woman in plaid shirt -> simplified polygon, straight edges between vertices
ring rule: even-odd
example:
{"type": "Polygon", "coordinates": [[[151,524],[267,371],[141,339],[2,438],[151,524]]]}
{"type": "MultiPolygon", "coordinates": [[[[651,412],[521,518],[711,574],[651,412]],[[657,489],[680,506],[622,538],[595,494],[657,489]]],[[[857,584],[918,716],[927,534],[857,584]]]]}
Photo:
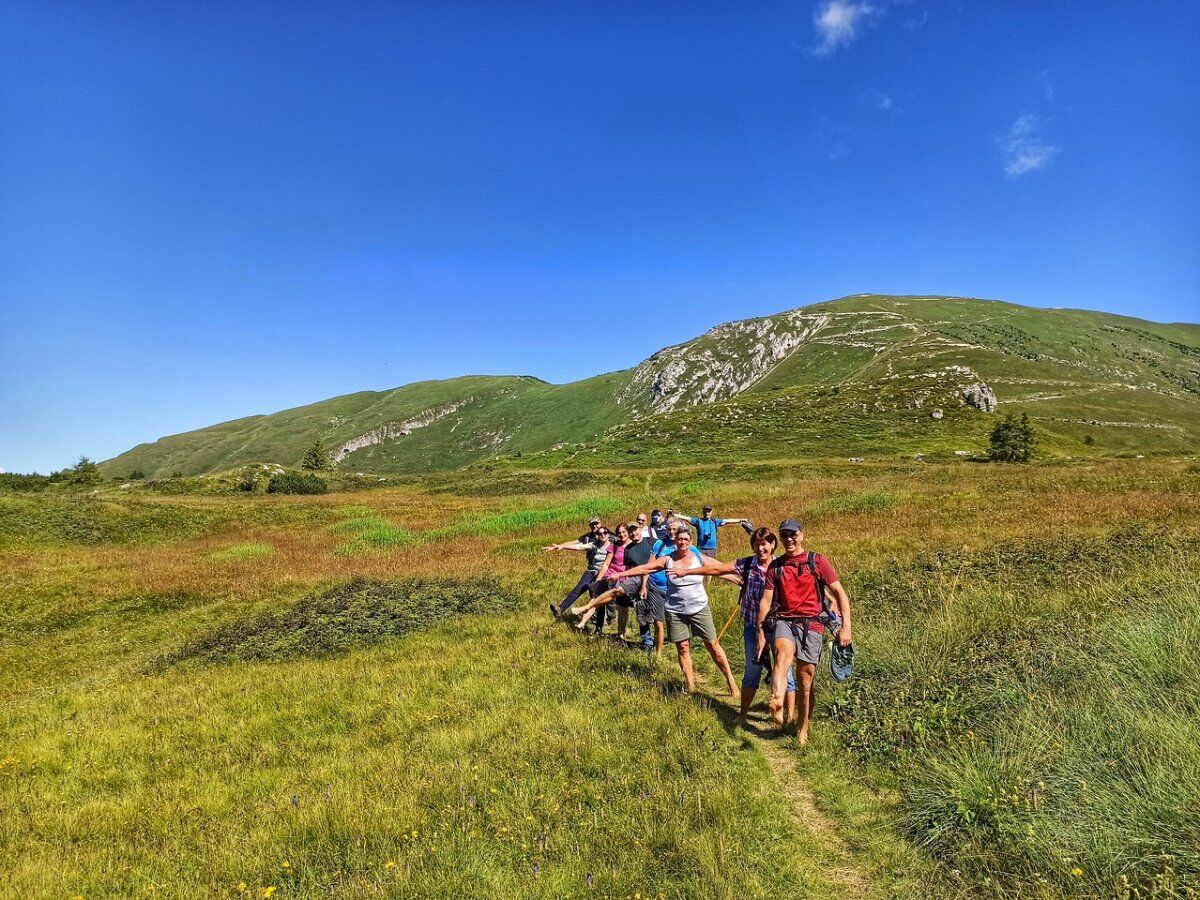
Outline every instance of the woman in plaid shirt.
{"type": "MultiPolygon", "coordinates": [[[[766,585],[767,571],[772,560],[778,543],[776,536],[769,528],[762,527],[751,533],[750,544],[753,554],[728,563],[702,566],[688,570],[690,574],[698,574],[729,577],[734,575],[741,586],[739,601],[742,614],[745,657],[745,670],[741,683],[740,712],[737,723],[744,726],[751,706],[762,679],[764,668],[756,662],[758,630],[757,619],[760,601],[766,585]]],[[[785,722],[790,722],[795,716],[796,689],[794,672],[789,669],[785,699],[785,722]]]]}

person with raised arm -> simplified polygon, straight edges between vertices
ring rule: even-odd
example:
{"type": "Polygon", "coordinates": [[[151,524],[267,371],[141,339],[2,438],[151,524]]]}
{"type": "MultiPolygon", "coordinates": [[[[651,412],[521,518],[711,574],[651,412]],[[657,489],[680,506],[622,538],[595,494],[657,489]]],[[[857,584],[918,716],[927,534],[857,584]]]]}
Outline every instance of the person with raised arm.
{"type": "MultiPolygon", "coordinates": [[[[626,551],[633,543],[634,526],[622,522],[616,528],[615,538],[612,542],[611,552],[606,557],[591,588],[593,599],[583,608],[572,608],[570,612],[581,614],[581,618],[574,627],[581,632],[594,615],[596,622],[594,632],[598,637],[602,632],[609,613],[608,606],[597,601],[597,595],[601,593],[606,596],[612,593],[612,589],[620,583],[626,566],[626,551]]],[[[631,600],[627,605],[618,604],[617,625],[616,638],[623,640],[628,614],[628,608],[633,605],[631,600]]]]}
{"type": "Polygon", "coordinates": [[[730,696],[737,696],[737,687],[726,656],[718,641],[710,604],[704,584],[704,576],[692,572],[697,567],[720,562],[700,553],[692,544],[691,532],[686,522],[678,518],[667,521],[673,532],[674,550],[625,572],[627,578],[661,573],[668,576],[665,594],[666,639],[676,645],[680,665],[688,694],[695,691],[695,675],[691,657],[690,642],[693,637],[699,638],[726,680],[730,696]]]}
{"type": "Polygon", "coordinates": [[[751,520],[740,518],[731,518],[725,519],[713,517],[713,506],[705,504],[702,509],[701,515],[689,517],[680,513],[676,513],[697,529],[697,538],[696,545],[700,552],[716,559],[718,544],[718,529],[726,525],[738,524],[749,525],[753,531],[751,520]]]}
{"type": "MultiPolygon", "coordinates": [[[[739,606],[743,622],[743,642],[745,654],[745,669],[741,684],[740,711],[736,724],[744,726],[758,689],[761,685],[765,667],[758,662],[758,617],[760,602],[765,589],[768,572],[778,542],[774,532],[763,526],[752,533],[749,541],[752,554],[729,563],[707,564],[691,570],[696,574],[732,578],[740,585],[739,606]]],[[[784,707],[785,721],[791,721],[795,715],[796,686],[793,672],[789,669],[787,675],[787,688],[784,707]]]]}
{"type": "Polygon", "coordinates": [[[607,530],[603,528],[601,520],[597,515],[589,520],[589,532],[572,541],[542,547],[545,552],[562,551],[587,552],[587,567],[575,586],[559,604],[549,603],[549,609],[555,620],[561,620],[566,612],[582,594],[589,593],[610,551],[610,544],[607,530]]]}

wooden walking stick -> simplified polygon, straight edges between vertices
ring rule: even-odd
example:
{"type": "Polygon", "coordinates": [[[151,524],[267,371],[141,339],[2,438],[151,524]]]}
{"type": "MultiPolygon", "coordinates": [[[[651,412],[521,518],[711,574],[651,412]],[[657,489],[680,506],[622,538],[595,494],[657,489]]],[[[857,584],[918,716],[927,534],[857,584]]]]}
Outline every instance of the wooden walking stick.
{"type": "Polygon", "coordinates": [[[717,643],[720,643],[725,633],[740,610],[740,602],[735,605],[728,619],[721,630],[718,636],[717,643]]]}

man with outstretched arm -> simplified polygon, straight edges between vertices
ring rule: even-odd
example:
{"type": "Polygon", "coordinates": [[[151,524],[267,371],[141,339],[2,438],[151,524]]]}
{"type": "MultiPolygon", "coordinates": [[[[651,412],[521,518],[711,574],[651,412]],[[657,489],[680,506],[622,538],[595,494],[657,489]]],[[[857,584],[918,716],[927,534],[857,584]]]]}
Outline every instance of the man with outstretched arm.
{"type": "Polygon", "coordinates": [[[771,713],[777,724],[784,724],[784,700],[787,675],[795,661],[797,686],[798,744],[807,745],[814,703],[814,675],[822,655],[826,623],[834,627],[838,644],[845,646],[852,644],[852,622],[849,596],[830,562],[823,555],[804,550],[804,529],[797,519],[788,519],[781,523],[778,533],[785,553],[771,562],[758,613],[758,650],[760,655],[768,640],[772,641],[776,659],[772,678],[771,713]],[[774,626],[767,635],[763,627],[774,604],[777,608],[774,626]],[[831,612],[836,613],[836,620],[825,611],[832,594],[831,612]]]}
{"type": "Polygon", "coordinates": [[[689,521],[691,525],[697,529],[697,540],[696,547],[701,553],[715,558],[717,553],[718,535],[718,529],[726,525],[737,524],[751,524],[748,519],[738,518],[721,519],[712,516],[713,506],[704,504],[700,517],[689,517],[680,513],[676,514],[689,521]]]}

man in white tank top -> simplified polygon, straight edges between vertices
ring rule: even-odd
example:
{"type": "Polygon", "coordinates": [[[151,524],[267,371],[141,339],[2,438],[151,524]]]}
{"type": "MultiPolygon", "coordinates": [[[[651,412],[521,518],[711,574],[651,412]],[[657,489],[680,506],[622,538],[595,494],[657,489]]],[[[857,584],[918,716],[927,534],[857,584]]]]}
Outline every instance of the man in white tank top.
{"type": "Polygon", "coordinates": [[[648,575],[662,570],[667,574],[666,609],[667,640],[675,644],[688,693],[695,690],[695,678],[690,649],[690,639],[699,637],[718,668],[726,678],[730,696],[737,696],[737,688],[727,657],[720,645],[702,575],[688,574],[689,570],[707,564],[719,565],[719,561],[704,556],[693,546],[690,528],[684,520],[672,519],[675,547],[673,552],[625,572],[625,577],[648,575]]]}

